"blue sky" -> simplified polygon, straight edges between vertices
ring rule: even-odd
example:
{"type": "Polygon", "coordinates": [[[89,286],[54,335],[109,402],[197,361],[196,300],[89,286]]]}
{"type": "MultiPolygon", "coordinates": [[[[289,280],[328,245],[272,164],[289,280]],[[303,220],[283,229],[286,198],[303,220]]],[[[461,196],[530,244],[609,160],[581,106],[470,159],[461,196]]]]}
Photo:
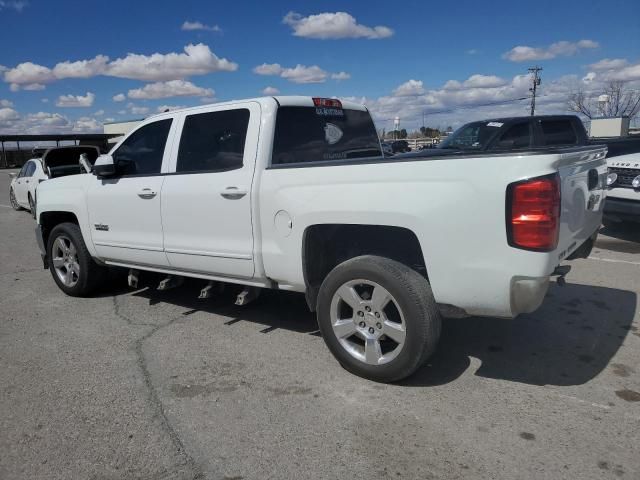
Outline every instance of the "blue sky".
{"type": "Polygon", "coordinates": [[[208,102],[257,96],[268,86],[284,94],[335,96],[362,100],[370,107],[381,128],[395,115],[401,116],[404,125],[412,129],[422,123],[422,112],[426,112],[427,124],[459,123],[473,116],[526,113],[526,101],[509,103],[496,107],[467,107],[507,101],[527,94],[526,69],[536,63],[543,67],[541,114],[562,110],[567,92],[580,86],[594,92],[608,79],[623,79],[635,88],[640,78],[640,1],[578,2],[484,2],[325,2],[279,1],[262,2],[158,1],[22,1],[0,0],[0,70],[0,132],[80,131],[99,130],[105,120],[141,117],[156,112],[160,106],[189,106],[208,102]],[[156,71],[147,63],[160,59],[156,71]],[[112,98],[120,93],[126,98],[119,103],[112,98]],[[185,55],[187,45],[196,46],[185,55]]]}

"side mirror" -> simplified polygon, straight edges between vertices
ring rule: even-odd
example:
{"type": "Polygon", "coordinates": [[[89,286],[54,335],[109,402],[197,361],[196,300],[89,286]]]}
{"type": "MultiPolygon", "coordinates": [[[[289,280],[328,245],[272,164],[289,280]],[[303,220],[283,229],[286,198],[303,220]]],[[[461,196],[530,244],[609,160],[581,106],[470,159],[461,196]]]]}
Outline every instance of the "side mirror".
{"type": "Polygon", "coordinates": [[[116,171],[115,165],[112,155],[100,155],[96,160],[93,166],[93,172],[96,176],[101,177],[106,177],[115,175],[116,171]]]}

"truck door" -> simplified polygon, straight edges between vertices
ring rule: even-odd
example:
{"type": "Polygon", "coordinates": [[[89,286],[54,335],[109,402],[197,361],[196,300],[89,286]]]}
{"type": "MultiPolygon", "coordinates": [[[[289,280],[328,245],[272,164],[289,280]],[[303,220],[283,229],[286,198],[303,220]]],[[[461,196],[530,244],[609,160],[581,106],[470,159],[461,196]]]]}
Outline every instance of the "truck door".
{"type": "Polygon", "coordinates": [[[175,147],[173,172],[166,176],[162,192],[161,204],[165,251],[171,266],[182,271],[201,272],[224,276],[251,278],[254,274],[253,239],[251,198],[260,122],[260,105],[254,102],[243,102],[230,107],[209,106],[187,112],[181,117],[182,133],[175,147]]]}
{"type": "Polygon", "coordinates": [[[155,266],[169,266],[164,252],[160,211],[160,200],[162,185],[165,177],[161,175],[165,150],[171,129],[173,119],[169,118],[145,124],[130,134],[120,146],[112,154],[116,168],[116,176],[107,178],[92,177],[88,192],[89,217],[93,243],[99,256],[106,260],[155,266]]]}
{"type": "Polygon", "coordinates": [[[23,206],[28,206],[28,195],[30,183],[33,181],[32,176],[35,170],[35,163],[30,160],[24,165],[19,174],[16,181],[16,186],[14,192],[16,197],[16,201],[23,206]]]}

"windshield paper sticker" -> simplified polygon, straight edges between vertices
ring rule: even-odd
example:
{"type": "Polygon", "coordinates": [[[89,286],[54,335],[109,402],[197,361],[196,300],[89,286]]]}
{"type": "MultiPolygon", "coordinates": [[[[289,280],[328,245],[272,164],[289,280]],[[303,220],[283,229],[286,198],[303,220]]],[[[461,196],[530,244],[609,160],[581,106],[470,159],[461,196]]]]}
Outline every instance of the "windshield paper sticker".
{"type": "Polygon", "coordinates": [[[503,123],[499,122],[490,122],[485,126],[490,127],[498,127],[498,128],[503,126],[503,123]]]}
{"type": "Polygon", "coordinates": [[[337,126],[331,123],[326,123],[324,128],[325,134],[325,138],[328,144],[331,145],[335,144],[342,138],[343,134],[342,130],[337,126]]]}
{"type": "Polygon", "coordinates": [[[344,116],[344,113],[342,109],[332,108],[330,108],[316,107],[315,112],[316,110],[316,114],[324,116],[344,116]]]}

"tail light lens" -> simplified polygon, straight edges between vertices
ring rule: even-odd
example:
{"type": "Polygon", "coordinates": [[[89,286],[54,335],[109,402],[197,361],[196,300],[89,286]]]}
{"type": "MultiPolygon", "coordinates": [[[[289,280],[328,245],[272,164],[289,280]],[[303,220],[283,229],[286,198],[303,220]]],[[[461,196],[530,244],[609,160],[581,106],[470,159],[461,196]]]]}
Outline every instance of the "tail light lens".
{"type": "Polygon", "coordinates": [[[554,174],[511,184],[507,187],[507,234],[509,245],[518,248],[535,251],[551,251],[557,248],[559,232],[561,199],[560,194],[560,180],[558,174],[554,174]]]}

